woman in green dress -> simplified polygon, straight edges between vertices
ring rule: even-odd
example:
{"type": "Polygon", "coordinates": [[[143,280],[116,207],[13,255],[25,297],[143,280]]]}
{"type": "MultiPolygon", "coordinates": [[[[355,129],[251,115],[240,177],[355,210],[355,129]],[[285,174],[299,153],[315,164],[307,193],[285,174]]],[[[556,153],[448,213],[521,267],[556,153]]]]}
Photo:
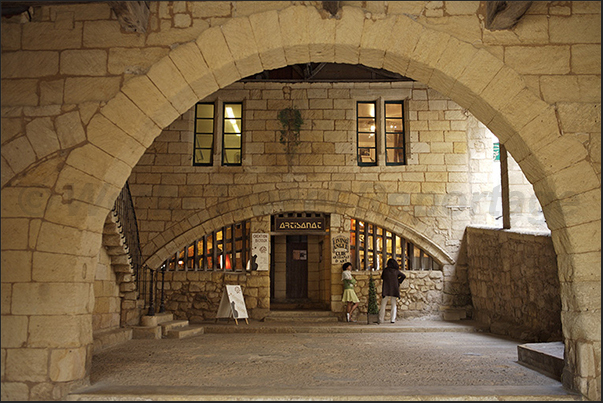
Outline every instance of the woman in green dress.
{"type": "Polygon", "coordinates": [[[352,266],[353,265],[349,262],[343,264],[342,280],[343,284],[343,289],[342,302],[347,303],[346,310],[346,322],[356,322],[356,320],[352,320],[352,314],[359,304],[359,299],[354,290],[354,286],[357,281],[353,277],[351,273],[352,266]]]}

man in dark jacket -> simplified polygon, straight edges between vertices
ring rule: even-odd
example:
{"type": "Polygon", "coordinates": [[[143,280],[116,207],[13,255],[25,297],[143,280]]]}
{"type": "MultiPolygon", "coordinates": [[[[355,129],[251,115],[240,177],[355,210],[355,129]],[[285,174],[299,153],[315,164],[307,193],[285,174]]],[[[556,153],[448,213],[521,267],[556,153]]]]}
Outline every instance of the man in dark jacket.
{"type": "Polygon", "coordinates": [[[394,324],[397,317],[397,300],[400,296],[400,291],[399,289],[400,285],[406,277],[399,269],[399,265],[395,259],[389,258],[381,276],[383,281],[382,288],[382,298],[379,316],[379,323],[384,323],[385,317],[385,313],[388,299],[390,301],[391,309],[391,314],[390,321],[394,324]]]}

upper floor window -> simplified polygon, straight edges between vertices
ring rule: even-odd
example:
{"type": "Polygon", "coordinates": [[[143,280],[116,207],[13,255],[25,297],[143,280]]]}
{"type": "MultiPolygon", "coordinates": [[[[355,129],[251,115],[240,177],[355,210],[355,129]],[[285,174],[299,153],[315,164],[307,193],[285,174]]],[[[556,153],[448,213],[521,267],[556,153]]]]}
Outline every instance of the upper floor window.
{"type": "Polygon", "coordinates": [[[376,127],[376,102],[357,102],[357,155],[358,165],[367,166],[377,165],[377,150],[376,127]]]}
{"type": "Polygon", "coordinates": [[[242,165],[242,103],[224,103],[223,127],[222,138],[222,165],[242,165]]]}
{"type": "Polygon", "coordinates": [[[205,166],[212,165],[213,161],[214,143],[214,103],[197,103],[195,109],[195,119],[193,155],[193,165],[205,166]]]}
{"type": "Polygon", "coordinates": [[[386,165],[401,165],[406,164],[404,117],[404,101],[386,101],[382,104],[375,102],[363,102],[357,102],[357,158],[359,166],[378,166],[378,159],[383,157],[383,149],[380,143],[384,145],[386,165]]]}
{"type": "Polygon", "coordinates": [[[402,165],[406,163],[405,152],[405,141],[404,118],[404,106],[402,101],[390,101],[385,103],[385,145],[386,165],[402,165]]]}

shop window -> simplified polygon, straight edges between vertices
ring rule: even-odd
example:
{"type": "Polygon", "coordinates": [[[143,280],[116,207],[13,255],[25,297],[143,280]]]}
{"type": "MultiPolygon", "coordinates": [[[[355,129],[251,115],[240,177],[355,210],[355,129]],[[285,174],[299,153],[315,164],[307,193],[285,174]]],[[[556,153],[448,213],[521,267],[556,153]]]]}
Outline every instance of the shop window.
{"type": "Polygon", "coordinates": [[[184,247],[169,258],[164,263],[169,271],[228,271],[232,272],[243,271],[246,269],[250,250],[250,225],[249,221],[244,221],[217,229],[205,235],[189,245],[184,247]]]}
{"type": "Polygon", "coordinates": [[[373,224],[358,220],[352,218],[350,233],[350,258],[355,270],[367,271],[382,270],[387,260],[391,258],[395,259],[404,270],[441,270],[440,265],[422,249],[398,235],[373,224]]]}

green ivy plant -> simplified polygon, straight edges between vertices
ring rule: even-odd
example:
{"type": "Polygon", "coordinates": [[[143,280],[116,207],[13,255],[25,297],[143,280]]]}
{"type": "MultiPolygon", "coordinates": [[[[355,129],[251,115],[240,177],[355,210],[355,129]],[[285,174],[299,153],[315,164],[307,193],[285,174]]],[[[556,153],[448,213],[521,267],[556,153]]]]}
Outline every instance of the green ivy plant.
{"type": "Polygon", "coordinates": [[[296,148],[300,143],[300,129],[304,122],[301,116],[301,112],[297,109],[290,107],[279,110],[278,119],[281,124],[282,128],[280,131],[280,141],[285,147],[285,151],[287,154],[289,161],[296,148]]]}

